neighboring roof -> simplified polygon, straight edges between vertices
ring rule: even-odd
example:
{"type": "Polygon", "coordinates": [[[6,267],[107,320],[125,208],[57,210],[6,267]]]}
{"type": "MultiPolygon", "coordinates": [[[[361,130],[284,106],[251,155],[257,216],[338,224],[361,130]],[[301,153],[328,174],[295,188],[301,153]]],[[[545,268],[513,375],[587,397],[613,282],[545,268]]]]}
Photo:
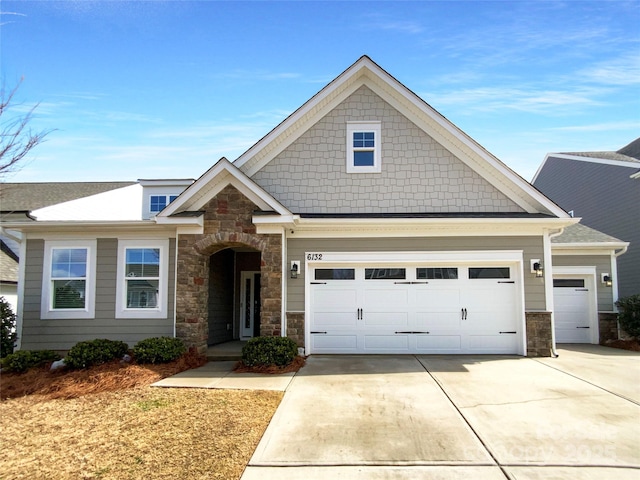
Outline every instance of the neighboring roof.
{"type": "Polygon", "coordinates": [[[36,183],[0,183],[0,211],[4,212],[17,211],[30,211],[73,200],[132,185],[137,182],[38,182],[36,183]]]}
{"type": "Polygon", "coordinates": [[[525,180],[499,160],[427,103],[374,62],[367,56],[363,56],[288,117],[237,159],[233,163],[250,178],[295,141],[306,131],[358,89],[364,85],[406,117],[440,144],[528,213],[548,213],[561,218],[567,218],[567,214],[550,200],[534,188],[525,180]]]}
{"type": "Polygon", "coordinates": [[[12,250],[7,246],[3,240],[0,240],[0,281],[3,282],[18,283],[18,258],[12,250]]]}
{"type": "MultiPolygon", "coordinates": [[[[622,154],[618,152],[600,151],[594,152],[568,152],[560,154],[565,155],[581,157],[596,159],[609,160],[624,162],[636,163],[640,163],[640,160],[627,155],[622,154]]],[[[554,154],[550,154],[550,156],[555,156],[554,154]]]]}
{"type": "Polygon", "coordinates": [[[551,244],[583,244],[606,243],[626,243],[621,240],[594,229],[578,223],[565,228],[562,234],[551,238],[551,244]]]}
{"type": "Polygon", "coordinates": [[[624,147],[618,150],[617,153],[621,154],[640,160],[640,137],[630,143],[624,147]]]}

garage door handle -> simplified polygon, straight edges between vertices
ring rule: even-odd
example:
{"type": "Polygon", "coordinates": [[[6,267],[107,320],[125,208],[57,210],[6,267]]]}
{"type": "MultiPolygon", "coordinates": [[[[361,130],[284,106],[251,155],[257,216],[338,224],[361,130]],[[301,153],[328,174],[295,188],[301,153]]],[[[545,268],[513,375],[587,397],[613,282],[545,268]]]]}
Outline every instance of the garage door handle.
{"type": "Polygon", "coordinates": [[[498,333],[503,334],[515,334],[518,332],[514,331],[501,331],[498,333]]]}
{"type": "Polygon", "coordinates": [[[588,329],[591,327],[587,326],[579,326],[575,328],[582,329],[588,329]]]}
{"type": "Polygon", "coordinates": [[[431,332],[413,331],[396,331],[395,334],[428,334],[431,332]]]}
{"type": "Polygon", "coordinates": [[[327,334],[327,332],[325,331],[312,331],[309,333],[314,334],[327,334]]]}
{"type": "Polygon", "coordinates": [[[575,291],[589,291],[589,290],[585,288],[583,289],[575,289],[575,291]]]}
{"type": "Polygon", "coordinates": [[[324,282],[310,282],[310,284],[314,285],[318,285],[322,284],[326,285],[328,283],[324,282]]]}
{"type": "Polygon", "coordinates": [[[513,284],[516,282],[514,281],[499,281],[496,283],[503,284],[513,284]]]}
{"type": "Polygon", "coordinates": [[[466,320],[467,318],[467,310],[466,308],[462,308],[461,311],[462,320],[466,320]]]}

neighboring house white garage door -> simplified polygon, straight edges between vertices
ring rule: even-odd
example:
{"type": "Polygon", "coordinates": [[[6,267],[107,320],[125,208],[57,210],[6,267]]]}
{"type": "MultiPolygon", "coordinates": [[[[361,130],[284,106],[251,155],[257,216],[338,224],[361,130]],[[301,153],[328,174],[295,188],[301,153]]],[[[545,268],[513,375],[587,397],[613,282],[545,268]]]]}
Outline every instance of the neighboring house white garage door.
{"type": "Polygon", "coordinates": [[[491,353],[510,354],[521,353],[522,324],[521,289],[516,267],[507,263],[487,265],[469,265],[450,263],[446,265],[372,264],[324,264],[309,266],[310,334],[310,353],[426,353],[458,354],[467,353],[491,353]]]}
{"type": "Polygon", "coordinates": [[[595,294],[592,290],[588,277],[574,277],[554,278],[554,314],[556,343],[592,343],[594,332],[593,309],[592,305],[595,294]]]}

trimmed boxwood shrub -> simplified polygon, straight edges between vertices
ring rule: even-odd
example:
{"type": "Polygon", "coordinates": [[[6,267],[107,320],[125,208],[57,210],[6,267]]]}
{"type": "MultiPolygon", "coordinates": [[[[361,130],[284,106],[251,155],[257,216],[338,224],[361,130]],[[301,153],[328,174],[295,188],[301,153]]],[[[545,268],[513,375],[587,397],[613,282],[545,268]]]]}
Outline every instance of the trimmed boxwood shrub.
{"type": "Polygon", "coordinates": [[[616,306],[619,308],[618,319],[621,328],[628,334],[634,337],[640,337],[640,294],[636,294],[628,297],[621,298],[616,302],[616,306]]]}
{"type": "Polygon", "coordinates": [[[79,342],[70,349],[65,359],[65,363],[69,368],[76,369],[80,369],[102,364],[117,359],[121,358],[128,353],[129,348],[127,344],[121,341],[114,341],[106,339],[95,339],[95,340],[79,342]]]}
{"type": "Polygon", "coordinates": [[[2,367],[4,371],[21,373],[25,372],[31,368],[38,367],[50,362],[59,360],[61,356],[55,352],[50,350],[28,351],[30,350],[20,350],[6,356],[2,361],[2,367]]]}
{"type": "Polygon", "coordinates": [[[134,357],[138,363],[149,363],[153,364],[160,363],[167,363],[176,360],[186,352],[186,348],[183,342],[179,338],[163,337],[155,337],[143,340],[137,343],[133,350],[134,357]]]}
{"type": "Polygon", "coordinates": [[[270,365],[283,366],[288,365],[293,362],[298,353],[298,348],[296,343],[291,339],[287,337],[272,336],[270,337],[255,337],[249,340],[242,348],[242,360],[245,365],[250,366],[263,366],[270,365]]]}

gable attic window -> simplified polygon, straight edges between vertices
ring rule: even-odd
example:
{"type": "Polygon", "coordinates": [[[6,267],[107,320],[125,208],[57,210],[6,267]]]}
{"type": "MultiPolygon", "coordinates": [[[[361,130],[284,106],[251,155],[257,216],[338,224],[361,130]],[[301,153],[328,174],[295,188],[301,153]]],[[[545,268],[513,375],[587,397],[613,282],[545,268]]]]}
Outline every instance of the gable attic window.
{"type": "Polygon", "coordinates": [[[347,144],[346,149],[347,153],[346,164],[347,173],[381,173],[381,122],[377,121],[370,121],[366,122],[347,122],[347,144]]]}
{"type": "Polygon", "coordinates": [[[179,195],[151,195],[150,198],[150,204],[149,202],[150,208],[149,207],[150,213],[154,214],[158,213],[164,209],[167,205],[175,200],[179,195]]]}

